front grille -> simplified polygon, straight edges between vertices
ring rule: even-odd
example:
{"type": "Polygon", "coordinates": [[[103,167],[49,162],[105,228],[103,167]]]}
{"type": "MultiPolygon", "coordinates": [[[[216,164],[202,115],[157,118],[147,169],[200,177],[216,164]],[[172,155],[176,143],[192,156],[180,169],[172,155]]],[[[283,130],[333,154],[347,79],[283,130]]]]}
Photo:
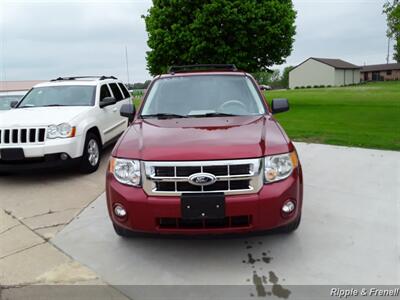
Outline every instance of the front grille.
{"type": "Polygon", "coordinates": [[[215,192],[223,192],[226,194],[239,194],[254,193],[258,192],[262,185],[261,166],[261,159],[247,159],[245,160],[213,161],[172,162],[143,162],[143,168],[145,172],[143,180],[143,187],[147,194],[152,195],[181,195],[182,193],[215,192]],[[190,176],[197,173],[207,173],[215,176],[216,180],[213,184],[200,186],[192,184],[189,180],[190,176]]]}
{"type": "Polygon", "coordinates": [[[0,145],[9,145],[30,144],[39,144],[45,142],[46,132],[46,128],[8,128],[6,129],[0,129],[0,145]]]}
{"type": "Polygon", "coordinates": [[[242,216],[236,216],[226,217],[222,219],[187,220],[180,218],[158,218],[156,222],[160,229],[197,229],[228,228],[232,228],[247,227],[251,226],[251,216],[244,215],[242,216]]]}

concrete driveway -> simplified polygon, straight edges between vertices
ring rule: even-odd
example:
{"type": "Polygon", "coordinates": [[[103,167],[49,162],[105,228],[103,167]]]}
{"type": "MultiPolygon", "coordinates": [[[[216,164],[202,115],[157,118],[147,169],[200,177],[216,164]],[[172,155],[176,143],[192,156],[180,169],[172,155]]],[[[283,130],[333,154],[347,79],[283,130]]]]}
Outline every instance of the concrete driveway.
{"type": "Polygon", "coordinates": [[[393,152],[310,144],[296,143],[303,166],[305,181],[305,199],[302,223],[298,231],[290,235],[241,236],[234,238],[201,239],[143,238],[122,239],[114,233],[107,215],[104,193],[52,240],[55,245],[99,274],[102,278],[133,299],[215,299],[218,295],[236,299],[250,299],[269,296],[273,298],[310,299],[329,299],[329,286],[322,290],[315,288],[312,297],[309,288],[303,289],[307,285],[400,285],[400,152],[393,152]]]}
{"type": "Polygon", "coordinates": [[[70,257],[52,245],[49,240],[104,191],[104,174],[111,149],[106,149],[99,171],[89,175],[83,175],[73,170],[48,171],[44,170],[28,174],[9,175],[0,177],[0,299],[50,299],[55,298],[54,294],[49,296],[48,292],[56,292],[57,299],[70,299],[83,293],[97,299],[126,299],[121,293],[105,284],[97,274],[85,266],[75,261],[70,257]],[[98,288],[82,290],[74,288],[56,289],[43,289],[37,286],[62,285],[94,285],[98,288]]]}

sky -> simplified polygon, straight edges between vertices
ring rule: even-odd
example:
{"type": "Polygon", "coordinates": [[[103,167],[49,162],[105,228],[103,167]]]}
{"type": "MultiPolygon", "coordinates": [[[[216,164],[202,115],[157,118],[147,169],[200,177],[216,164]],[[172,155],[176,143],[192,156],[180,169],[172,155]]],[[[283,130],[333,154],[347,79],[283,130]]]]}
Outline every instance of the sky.
{"type": "MultiPolygon", "coordinates": [[[[129,82],[142,82],[151,78],[146,68],[147,35],[142,17],[152,5],[151,0],[0,0],[0,80],[45,80],[61,76],[82,75],[114,75],[126,82],[129,76],[129,82]]],[[[387,54],[386,20],[381,10],[385,0],[293,0],[297,14],[296,26],[297,30],[293,51],[285,64],[273,68],[282,68],[287,65],[296,65],[310,57],[339,58],[358,65],[385,63],[387,54]]]]}

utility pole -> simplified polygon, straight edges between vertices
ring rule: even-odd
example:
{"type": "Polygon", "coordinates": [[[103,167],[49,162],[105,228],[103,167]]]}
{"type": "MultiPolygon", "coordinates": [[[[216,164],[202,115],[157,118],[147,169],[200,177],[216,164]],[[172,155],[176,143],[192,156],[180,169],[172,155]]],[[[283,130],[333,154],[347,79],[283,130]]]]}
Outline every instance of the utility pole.
{"type": "Polygon", "coordinates": [[[128,56],[128,52],[127,47],[125,44],[125,49],[126,65],[127,78],[127,82],[128,86],[130,82],[129,73],[129,67],[128,56]]]}
{"type": "Polygon", "coordinates": [[[387,54],[387,58],[386,61],[387,59],[387,64],[389,64],[390,60],[390,37],[388,37],[388,47],[387,51],[388,49],[387,54]]]}

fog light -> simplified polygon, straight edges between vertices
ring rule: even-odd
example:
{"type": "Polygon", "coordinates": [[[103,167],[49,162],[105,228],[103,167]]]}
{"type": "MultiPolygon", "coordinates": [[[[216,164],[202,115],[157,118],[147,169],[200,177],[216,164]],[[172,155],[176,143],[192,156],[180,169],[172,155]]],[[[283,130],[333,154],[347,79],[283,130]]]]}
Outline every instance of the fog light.
{"type": "Polygon", "coordinates": [[[66,153],[62,153],[60,156],[61,160],[67,160],[68,159],[68,155],[66,153]]]}
{"type": "Polygon", "coordinates": [[[288,214],[292,213],[295,209],[295,203],[293,201],[289,200],[287,200],[282,207],[282,212],[286,214],[288,214]]]}
{"type": "Polygon", "coordinates": [[[125,209],[125,208],[120,205],[116,205],[114,208],[114,211],[115,215],[121,218],[124,218],[127,214],[126,210],[125,209]]]}

